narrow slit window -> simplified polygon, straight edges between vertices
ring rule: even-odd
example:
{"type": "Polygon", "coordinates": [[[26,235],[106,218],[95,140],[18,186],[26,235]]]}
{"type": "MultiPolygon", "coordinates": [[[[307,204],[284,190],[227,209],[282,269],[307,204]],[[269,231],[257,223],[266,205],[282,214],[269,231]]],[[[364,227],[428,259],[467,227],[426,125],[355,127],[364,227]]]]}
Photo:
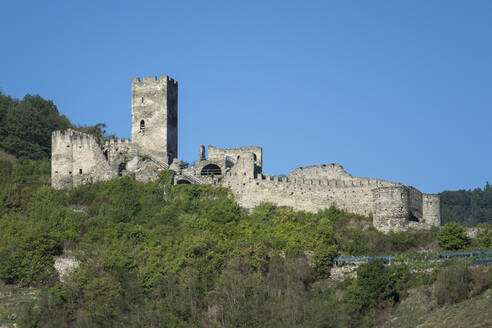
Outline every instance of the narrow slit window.
{"type": "Polygon", "coordinates": [[[140,132],[142,132],[142,134],[145,130],[145,122],[146,121],[142,120],[140,122],[140,132]]]}
{"type": "Polygon", "coordinates": [[[143,105],[144,101],[144,97],[141,97],[141,102],[143,105]]]}
{"type": "Polygon", "coordinates": [[[82,169],[79,169],[79,174],[82,174],[83,173],[82,169]]]}

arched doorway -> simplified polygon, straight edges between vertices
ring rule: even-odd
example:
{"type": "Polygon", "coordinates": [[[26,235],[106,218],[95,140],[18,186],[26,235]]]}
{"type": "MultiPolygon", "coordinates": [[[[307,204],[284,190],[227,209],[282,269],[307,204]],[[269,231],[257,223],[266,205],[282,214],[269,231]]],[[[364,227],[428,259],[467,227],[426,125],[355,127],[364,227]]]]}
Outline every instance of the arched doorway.
{"type": "Polygon", "coordinates": [[[191,184],[191,182],[187,180],[182,179],[180,180],[179,180],[175,183],[179,185],[182,184],[191,184]]]}
{"type": "Polygon", "coordinates": [[[201,171],[201,176],[216,175],[220,175],[222,174],[221,170],[219,166],[214,164],[207,164],[201,171]]]}

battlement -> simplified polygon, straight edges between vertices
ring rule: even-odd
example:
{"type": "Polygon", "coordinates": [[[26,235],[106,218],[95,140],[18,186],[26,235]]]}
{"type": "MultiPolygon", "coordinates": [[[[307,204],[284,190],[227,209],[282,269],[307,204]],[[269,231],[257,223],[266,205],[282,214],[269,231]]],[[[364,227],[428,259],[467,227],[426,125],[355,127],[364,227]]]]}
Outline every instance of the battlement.
{"type": "Polygon", "coordinates": [[[54,149],[62,147],[71,148],[69,147],[84,148],[91,148],[95,145],[97,145],[97,143],[94,136],[78,131],[72,129],[68,129],[64,131],[54,131],[52,134],[52,145],[54,149]]]}
{"type": "MultiPolygon", "coordinates": [[[[383,180],[366,178],[355,178],[350,180],[332,179],[312,179],[310,178],[285,176],[281,177],[277,176],[265,175],[259,173],[255,179],[259,183],[279,183],[281,184],[288,183],[299,186],[314,186],[329,187],[329,189],[359,188],[364,188],[368,187],[373,188],[401,188],[403,185],[396,183],[383,180]]],[[[232,173],[228,173],[227,176],[232,176],[232,173]]]]}
{"type": "Polygon", "coordinates": [[[131,141],[128,139],[109,139],[104,142],[104,146],[106,147],[115,146],[115,147],[122,146],[127,146],[131,144],[131,141]]]}
{"type": "Polygon", "coordinates": [[[166,75],[162,75],[158,78],[157,76],[141,77],[143,78],[137,77],[132,79],[132,84],[142,85],[145,84],[157,82],[168,82],[177,85],[177,81],[170,77],[166,75]]]}

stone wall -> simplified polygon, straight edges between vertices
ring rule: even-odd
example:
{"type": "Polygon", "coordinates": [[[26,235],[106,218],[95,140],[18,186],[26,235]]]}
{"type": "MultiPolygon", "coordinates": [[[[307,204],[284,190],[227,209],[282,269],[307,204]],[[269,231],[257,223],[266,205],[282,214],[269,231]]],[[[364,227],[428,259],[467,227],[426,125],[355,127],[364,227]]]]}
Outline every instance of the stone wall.
{"type": "Polygon", "coordinates": [[[109,164],[114,171],[118,172],[119,176],[124,175],[122,171],[126,169],[125,164],[130,161],[138,155],[138,151],[137,146],[133,144],[130,140],[126,139],[113,139],[105,141],[103,148],[103,153],[109,164]]]}
{"type": "Polygon", "coordinates": [[[440,196],[436,194],[423,194],[423,221],[428,224],[432,226],[439,226],[441,222],[440,209],[440,196]]]}
{"type": "MultiPolygon", "coordinates": [[[[248,208],[252,208],[263,202],[269,202],[299,210],[314,212],[328,208],[332,205],[357,214],[366,215],[373,215],[373,224],[377,229],[385,232],[406,230],[410,227],[417,228],[440,224],[439,216],[435,211],[436,199],[432,197],[434,206],[429,205],[431,201],[427,202],[427,208],[433,208],[424,211],[424,199],[428,199],[429,195],[424,195],[415,188],[405,186],[399,183],[377,179],[354,177],[344,171],[342,166],[334,164],[297,168],[287,177],[274,177],[260,174],[253,176],[251,163],[248,167],[248,157],[244,156],[245,161],[233,167],[220,183],[230,188],[241,206],[248,208]],[[424,218],[422,213],[432,213],[433,222],[424,218]]],[[[249,156],[249,163],[254,160],[249,156]]]]}
{"type": "Polygon", "coordinates": [[[58,189],[76,186],[84,183],[110,179],[117,176],[117,171],[113,170],[106,159],[101,148],[93,136],[69,129],[65,132],[57,131],[53,132],[52,137],[52,186],[58,189]]]}
{"type": "Polygon", "coordinates": [[[216,160],[227,159],[228,156],[232,162],[236,163],[237,159],[244,155],[250,154],[254,154],[254,160],[257,167],[262,168],[262,148],[257,146],[253,146],[233,148],[218,148],[208,144],[208,160],[216,160]]]}

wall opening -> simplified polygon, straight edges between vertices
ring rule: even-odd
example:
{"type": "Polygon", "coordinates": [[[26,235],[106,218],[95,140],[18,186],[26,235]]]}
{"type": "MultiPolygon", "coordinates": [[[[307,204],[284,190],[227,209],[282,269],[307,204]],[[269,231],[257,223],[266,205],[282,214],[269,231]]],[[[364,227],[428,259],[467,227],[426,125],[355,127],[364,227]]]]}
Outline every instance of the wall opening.
{"type": "Polygon", "coordinates": [[[103,153],[106,160],[108,160],[108,150],[105,150],[103,153]]]}
{"type": "Polygon", "coordinates": [[[120,163],[118,167],[118,175],[119,177],[123,176],[123,171],[125,171],[126,167],[125,163],[120,163]]]}
{"type": "Polygon", "coordinates": [[[412,214],[414,213],[410,213],[409,219],[408,220],[412,222],[420,222],[420,220],[414,215],[412,214]]]}
{"type": "Polygon", "coordinates": [[[179,180],[175,183],[179,185],[180,184],[191,184],[191,182],[187,180],[182,179],[180,180],[179,180]]]}
{"type": "Polygon", "coordinates": [[[144,133],[145,129],[145,122],[146,121],[142,120],[140,122],[140,132],[143,133],[144,133]]]}
{"type": "Polygon", "coordinates": [[[79,174],[82,174],[83,172],[83,170],[81,169],[79,169],[79,174]]]}
{"type": "Polygon", "coordinates": [[[201,174],[202,176],[215,175],[221,175],[222,173],[220,167],[214,164],[208,164],[201,170],[201,174]]]}

